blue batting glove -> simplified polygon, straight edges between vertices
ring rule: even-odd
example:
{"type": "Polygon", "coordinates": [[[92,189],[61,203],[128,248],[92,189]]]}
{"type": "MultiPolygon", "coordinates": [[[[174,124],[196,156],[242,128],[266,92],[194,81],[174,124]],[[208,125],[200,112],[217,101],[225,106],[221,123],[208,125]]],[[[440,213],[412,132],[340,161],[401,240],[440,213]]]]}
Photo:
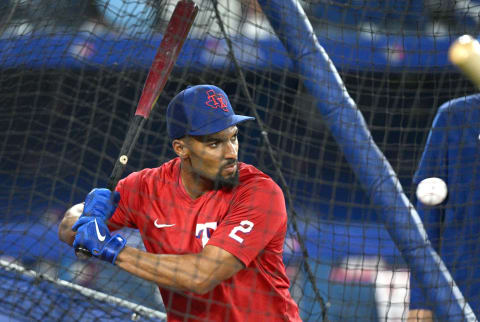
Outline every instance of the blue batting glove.
{"type": "Polygon", "coordinates": [[[122,251],[126,244],[126,239],[118,233],[112,237],[105,223],[97,218],[87,217],[82,217],[73,225],[72,230],[77,232],[75,238],[73,245],[74,249],[81,247],[85,248],[94,256],[100,259],[114,264],[118,254],[122,251]]]}
{"type": "Polygon", "coordinates": [[[113,214],[120,200],[120,195],[117,191],[113,192],[113,197],[111,190],[104,188],[95,188],[88,194],[85,200],[84,209],[82,213],[81,217],[86,216],[97,218],[104,222],[110,218],[113,214]]]}

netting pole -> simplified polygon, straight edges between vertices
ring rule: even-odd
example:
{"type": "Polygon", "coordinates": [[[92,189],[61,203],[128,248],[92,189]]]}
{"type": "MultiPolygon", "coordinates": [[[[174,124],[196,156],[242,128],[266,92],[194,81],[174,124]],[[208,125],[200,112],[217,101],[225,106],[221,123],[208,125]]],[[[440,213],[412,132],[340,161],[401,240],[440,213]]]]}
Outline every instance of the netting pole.
{"type": "Polygon", "coordinates": [[[293,206],[293,200],[286,180],[281,170],[281,166],[277,160],[276,155],[268,137],[268,133],[265,129],[265,127],[254,102],[248,90],[246,79],[238,61],[234,53],[232,42],[229,36],[227,35],[224,24],[218,9],[218,4],[217,0],[213,1],[215,13],[219,26],[228,46],[228,54],[234,63],[235,69],[238,74],[241,85],[241,89],[247,100],[258,125],[270,157],[274,165],[275,170],[289,205],[288,213],[290,214],[289,219],[292,225],[304,259],[302,264],[303,264],[317,301],[320,306],[322,318],[322,321],[328,322],[327,311],[327,306],[316,285],[315,277],[308,261],[309,256],[302,236],[299,231],[296,219],[297,218],[297,214],[293,206]]]}
{"type": "Polygon", "coordinates": [[[320,45],[311,25],[300,4],[295,0],[259,0],[262,9],[280,40],[288,52],[298,73],[302,76],[305,87],[317,100],[317,107],[349,164],[372,201],[380,207],[382,220],[392,239],[402,254],[414,277],[419,282],[424,294],[434,305],[433,311],[438,319],[452,321],[476,321],[476,317],[453,280],[441,259],[432,247],[427,237],[422,223],[415,209],[404,193],[396,174],[387,160],[373,140],[363,117],[356,105],[349,95],[336,69],[324,49],[320,45]]]}

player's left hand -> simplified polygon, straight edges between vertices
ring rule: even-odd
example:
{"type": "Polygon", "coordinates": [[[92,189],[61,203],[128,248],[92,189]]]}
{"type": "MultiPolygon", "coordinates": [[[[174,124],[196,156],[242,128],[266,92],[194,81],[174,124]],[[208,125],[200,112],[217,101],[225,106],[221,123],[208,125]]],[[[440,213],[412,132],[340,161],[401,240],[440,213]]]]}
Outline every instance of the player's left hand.
{"type": "Polygon", "coordinates": [[[77,232],[73,245],[74,249],[81,247],[86,248],[93,256],[114,264],[118,254],[122,251],[126,244],[126,239],[119,234],[112,236],[105,223],[97,218],[87,217],[86,216],[78,219],[76,223],[73,225],[72,230],[77,232]]]}
{"type": "Polygon", "coordinates": [[[95,217],[100,219],[104,222],[110,218],[113,214],[120,200],[120,194],[116,191],[113,192],[108,189],[104,188],[95,188],[88,194],[85,200],[84,207],[81,217],[86,216],[95,217]]]}

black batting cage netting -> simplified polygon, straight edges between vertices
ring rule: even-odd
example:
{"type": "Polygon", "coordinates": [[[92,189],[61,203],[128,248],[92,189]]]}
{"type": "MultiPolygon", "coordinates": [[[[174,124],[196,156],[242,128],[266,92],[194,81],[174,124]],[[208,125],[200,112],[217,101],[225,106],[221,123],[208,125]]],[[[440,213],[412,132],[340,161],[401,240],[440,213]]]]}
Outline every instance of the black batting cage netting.
{"type": "MultiPolygon", "coordinates": [[[[238,114],[257,117],[239,126],[239,160],[252,164],[270,176],[284,191],[289,221],[283,257],[290,283],[290,292],[304,321],[403,321],[414,307],[410,287],[417,280],[428,307],[439,318],[467,320],[480,311],[480,266],[475,246],[480,236],[474,220],[455,223],[464,236],[444,235],[448,251],[437,248],[430,229],[457,211],[455,207],[475,207],[475,198],[454,199],[457,190],[474,193],[478,188],[475,158],[464,159],[456,164],[461,181],[447,182],[449,197],[438,207],[437,224],[427,224],[417,203],[415,177],[441,105],[459,98],[464,112],[460,123],[447,106],[443,129],[479,129],[479,121],[464,110],[479,108],[476,100],[461,99],[476,92],[474,85],[448,60],[448,48],[459,37],[468,33],[475,39],[480,29],[480,1],[286,0],[194,0],[200,9],[166,84],[140,134],[122,177],[144,168],[154,168],[175,157],[166,129],[166,109],[170,100],[189,85],[214,84],[224,90],[238,114]]],[[[54,320],[90,321],[164,320],[166,309],[157,286],[94,258],[77,259],[72,248],[58,239],[58,226],[67,208],[82,201],[92,188],[106,186],[137,105],[146,77],[177,1],[119,0],[6,1],[0,1],[0,319],[11,321],[54,320]]],[[[123,230],[130,246],[144,249],[140,234],[134,229],[123,230]]]]}

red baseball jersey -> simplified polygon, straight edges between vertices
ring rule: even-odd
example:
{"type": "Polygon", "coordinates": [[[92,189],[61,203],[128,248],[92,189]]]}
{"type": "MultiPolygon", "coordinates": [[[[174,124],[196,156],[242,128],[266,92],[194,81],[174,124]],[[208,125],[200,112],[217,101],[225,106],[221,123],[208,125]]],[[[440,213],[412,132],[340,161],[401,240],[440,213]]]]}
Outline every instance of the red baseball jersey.
{"type": "Polygon", "coordinates": [[[122,197],[118,207],[110,221],[110,226],[126,226],[139,229],[147,252],[162,254],[200,253],[205,245],[214,245],[231,253],[244,264],[245,268],[204,295],[164,289],[160,288],[169,321],[196,321],[200,320],[227,321],[300,321],[297,305],[290,296],[289,285],[282,259],[283,247],[287,224],[287,217],[283,192],[272,179],[251,165],[239,163],[239,174],[240,184],[232,190],[225,189],[208,191],[197,199],[193,199],[187,194],[181,181],[180,170],[180,159],[176,158],[158,168],[143,170],[130,175],[118,184],[117,189],[122,197]]]}

